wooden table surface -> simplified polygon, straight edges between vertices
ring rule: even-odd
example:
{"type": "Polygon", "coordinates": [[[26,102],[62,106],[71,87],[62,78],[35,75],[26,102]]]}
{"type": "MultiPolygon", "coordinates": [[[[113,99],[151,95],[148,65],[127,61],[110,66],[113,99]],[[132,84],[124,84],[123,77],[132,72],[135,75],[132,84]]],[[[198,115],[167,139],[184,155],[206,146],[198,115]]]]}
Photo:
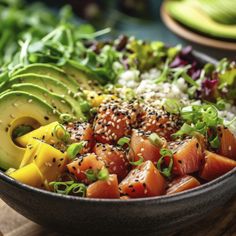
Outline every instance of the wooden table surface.
{"type": "MultiPolygon", "coordinates": [[[[173,234],[170,236],[236,236],[236,196],[222,207],[217,209],[204,219],[198,223],[191,226],[179,232],[173,234]]],[[[55,233],[36,224],[22,216],[17,213],[9,207],[0,199],[0,236],[64,236],[61,234],[55,233]]]]}

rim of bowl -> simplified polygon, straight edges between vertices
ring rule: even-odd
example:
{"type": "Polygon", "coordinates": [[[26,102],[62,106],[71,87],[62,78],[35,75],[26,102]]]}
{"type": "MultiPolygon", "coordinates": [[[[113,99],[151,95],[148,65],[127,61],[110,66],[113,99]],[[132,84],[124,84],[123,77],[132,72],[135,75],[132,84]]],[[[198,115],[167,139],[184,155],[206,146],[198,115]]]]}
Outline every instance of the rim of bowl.
{"type": "MultiPolygon", "coordinates": [[[[38,193],[38,194],[56,198],[74,201],[79,201],[101,203],[105,204],[110,203],[130,204],[135,203],[135,204],[144,202],[146,203],[154,201],[169,202],[173,202],[178,200],[182,200],[188,198],[198,195],[203,194],[208,191],[213,190],[220,184],[222,184],[224,180],[226,180],[232,176],[236,174],[236,166],[235,168],[223,175],[209,182],[192,189],[187,190],[182,192],[169,195],[165,195],[152,197],[142,198],[132,198],[127,200],[121,199],[104,199],[88,198],[68,195],[64,195],[33,187],[19,182],[8,176],[2,171],[0,169],[0,180],[2,180],[9,184],[21,189],[25,191],[38,193]]],[[[201,52],[193,50],[193,54],[199,59],[203,62],[208,62],[213,64],[217,64],[217,60],[201,52]]]]}
{"type": "Polygon", "coordinates": [[[19,182],[8,176],[2,171],[0,169],[0,179],[13,186],[29,192],[33,192],[41,195],[45,195],[51,197],[62,199],[74,201],[92,202],[99,203],[122,203],[120,204],[139,203],[157,201],[161,201],[162,203],[169,202],[173,202],[179,200],[181,200],[205,193],[216,188],[221,185],[231,177],[236,176],[236,166],[235,168],[223,175],[211,181],[201,185],[195,188],[191,189],[181,192],[169,195],[165,195],[143,198],[132,198],[127,200],[121,199],[104,199],[90,198],[59,194],[27,185],[19,182]]]}

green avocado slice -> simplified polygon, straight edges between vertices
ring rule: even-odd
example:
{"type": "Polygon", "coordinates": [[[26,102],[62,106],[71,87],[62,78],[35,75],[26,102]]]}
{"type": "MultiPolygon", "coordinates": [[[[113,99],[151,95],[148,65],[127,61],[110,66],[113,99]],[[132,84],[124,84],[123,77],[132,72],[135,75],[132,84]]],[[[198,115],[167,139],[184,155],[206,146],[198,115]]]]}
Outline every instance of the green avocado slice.
{"type": "Polygon", "coordinates": [[[59,111],[60,113],[64,113],[69,114],[73,116],[75,115],[73,111],[73,108],[71,104],[65,99],[61,96],[55,93],[53,93],[44,88],[40,87],[40,86],[28,83],[22,83],[20,84],[16,84],[12,85],[11,90],[16,91],[20,91],[28,93],[33,95],[37,97],[43,101],[47,103],[55,109],[59,111]]]}
{"type": "Polygon", "coordinates": [[[76,81],[80,84],[80,88],[83,90],[89,90],[102,91],[101,86],[97,80],[90,75],[87,74],[81,70],[80,70],[71,64],[69,63],[68,63],[62,67],[62,68],[68,76],[69,77],[75,81],[76,81]]]}
{"type": "Polygon", "coordinates": [[[57,80],[65,85],[74,93],[76,93],[80,91],[80,85],[73,79],[67,76],[67,74],[61,69],[53,65],[49,64],[36,63],[27,66],[14,72],[11,76],[14,77],[19,75],[30,74],[41,75],[48,76],[57,80]]]}
{"type": "Polygon", "coordinates": [[[13,142],[12,138],[12,134],[15,128],[21,125],[30,125],[35,126],[45,125],[54,121],[58,120],[60,114],[52,107],[38,98],[28,93],[16,91],[12,91],[4,94],[0,96],[0,110],[5,112],[0,112],[0,167],[4,169],[13,168],[17,169],[19,166],[24,154],[25,149],[18,146],[13,142]]]}
{"type": "Polygon", "coordinates": [[[27,83],[29,83],[34,84],[46,89],[51,92],[61,96],[71,104],[75,112],[76,116],[79,120],[83,121],[87,119],[85,115],[83,113],[81,107],[81,105],[84,101],[83,94],[75,94],[67,88],[64,84],[57,80],[49,76],[33,74],[25,74],[21,75],[17,75],[11,78],[4,85],[0,86],[0,92],[2,92],[7,89],[11,88],[14,84],[27,83]]]}
{"type": "Polygon", "coordinates": [[[204,11],[192,4],[187,1],[168,1],[166,4],[166,8],[168,13],[175,19],[186,26],[200,32],[204,33],[204,34],[220,38],[235,39],[236,39],[236,25],[227,25],[219,23],[215,21],[204,12],[204,11]]]}

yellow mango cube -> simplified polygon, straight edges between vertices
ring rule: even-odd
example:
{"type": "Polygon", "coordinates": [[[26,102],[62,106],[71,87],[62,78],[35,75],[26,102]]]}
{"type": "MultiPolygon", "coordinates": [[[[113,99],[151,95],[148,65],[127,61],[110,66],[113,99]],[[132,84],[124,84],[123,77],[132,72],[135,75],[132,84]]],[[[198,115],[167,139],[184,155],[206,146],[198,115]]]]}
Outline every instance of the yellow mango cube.
{"type": "Polygon", "coordinates": [[[42,143],[40,140],[34,138],[30,138],[29,141],[30,142],[26,145],[26,149],[22,160],[19,168],[21,168],[33,162],[35,156],[37,151],[40,147],[42,143]]]}
{"type": "Polygon", "coordinates": [[[35,187],[42,187],[44,184],[44,179],[39,169],[35,163],[31,163],[9,174],[9,176],[22,183],[35,187]]]}
{"type": "Polygon", "coordinates": [[[63,127],[57,122],[54,122],[47,125],[43,126],[28,133],[20,137],[16,138],[16,142],[23,147],[27,147],[25,146],[29,143],[30,139],[34,138],[42,140],[47,143],[50,144],[54,144],[59,142],[61,137],[64,135],[65,135],[65,131],[63,127]]]}
{"type": "Polygon", "coordinates": [[[40,147],[36,153],[35,154],[34,158],[34,162],[38,167],[44,178],[49,182],[56,180],[65,170],[68,158],[67,159],[66,154],[63,153],[57,149],[48,144],[44,143],[42,143],[40,147]]]}

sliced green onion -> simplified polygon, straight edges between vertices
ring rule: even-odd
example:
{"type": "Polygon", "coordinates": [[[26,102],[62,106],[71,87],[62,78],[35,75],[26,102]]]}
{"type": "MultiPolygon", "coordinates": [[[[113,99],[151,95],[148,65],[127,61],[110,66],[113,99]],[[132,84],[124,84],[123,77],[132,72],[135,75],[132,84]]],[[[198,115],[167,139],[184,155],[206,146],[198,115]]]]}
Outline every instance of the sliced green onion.
{"type": "Polygon", "coordinates": [[[204,121],[207,125],[208,126],[217,126],[218,124],[218,113],[217,109],[213,106],[207,105],[208,106],[204,106],[202,110],[201,108],[202,116],[203,123],[204,121]]]}
{"type": "Polygon", "coordinates": [[[67,195],[71,194],[70,193],[81,196],[81,197],[85,197],[86,193],[86,186],[84,184],[80,183],[74,183],[70,186],[68,186],[67,191],[67,195]]]}
{"type": "Polygon", "coordinates": [[[164,104],[164,107],[166,111],[172,114],[179,114],[180,112],[181,105],[180,102],[175,99],[171,99],[170,98],[166,99],[166,100],[164,104]]]}
{"type": "Polygon", "coordinates": [[[78,155],[85,146],[87,143],[87,141],[82,141],[78,143],[74,143],[70,145],[67,149],[67,153],[68,157],[72,160],[78,155]]]}
{"type": "Polygon", "coordinates": [[[80,183],[76,183],[73,181],[68,181],[64,182],[52,182],[48,185],[53,187],[53,191],[60,194],[67,195],[73,194],[76,195],[83,197],[85,197],[86,193],[86,186],[84,184],[80,183]]]}
{"type": "Polygon", "coordinates": [[[163,139],[157,134],[155,133],[151,133],[148,138],[150,142],[154,145],[158,147],[162,147],[164,143],[163,139]]]}
{"type": "Polygon", "coordinates": [[[217,101],[216,107],[220,110],[221,110],[221,111],[225,109],[226,105],[225,101],[222,99],[221,99],[217,101]]]}
{"type": "Polygon", "coordinates": [[[70,182],[53,182],[49,183],[49,186],[52,186],[54,191],[54,192],[62,194],[67,195],[67,189],[68,185],[73,184],[73,181],[68,181],[70,182]]]}
{"type": "Polygon", "coordinates": [[[109,176],[109,172],[107,168],[103,168],[98,172],[97,177],[97,179],[100,180],[107,180],[109,176]]]}
{"type": "Polygon", "coordinates": [[[54,128],[53,133],[55,137],[59,140],[64,141],[62,142],[67,142],[70,137],[70,135],[66,130],[63,125],[59,124],[57,124],[54,128]],[[61,133],[61,134],[59,133],[60,131],[61,133]]]}
{"type": "Polygon", "coordinates": [[[90,169],[88,169],[85,173],[86,176],[89,181],[93,182],[97,180],[97,175],[94,170],[90,169]]]}
{"type": "Polygon", "coordinates": [[[168,79],[168,75],[170,71],[169,63],[169,59],[167,59],[164,66],[163,70],[161,74],[155,81],[156,85],[157,84],[164,82],[168,79]]]}
{"type": "Polygon", "coordinates": [[[144,161],[144,157],[143,159],[142,155],[139,155],[139,160],[135,161],[130,161],[129,163],[132,165],[137,166],[141,165],[144,161]]]}
{"type": "Polygon", "coordinates": [[[168,157],[173,156],[173,154],[171,150],[170,149],[162,148],[160,151],[161,156],[170,156],[168,157]]]}
{"type": "Polygon", "coordinates": [[[180,129],[181,130],[177,131],[174,135],[173,133],[173,137],[180,137],[186,135],[190,135],[191,137],[196,130],[195,128],[186,123],[184,123],[180,129]]]}
{"type": "Polygon", "coordinates": [[[157,168],[162,175],[168,178],[170,178],[172,173],[173,165],[173,154],[171,150],[167,149],[164,149],[164,148],[160,150],[161,157],[158,161],[157,164],[157,168]],[[169,157],[170,158],[170,162],[168,166],[169,167],[166,167],[162,168],[162,164],[163,164],[166,157],[169,157]]]}
{"type": "Polygon", "coordinates": [[[63,124],[64,123],[70,122],[74,120],[74,117],[72,115],[63,113],[63,115],[62,113],[59,118],[63,124]]]}
{"type": "Polygon", "coordinates": [[[218,135],[217,135],[209,142],[212,148],[217,149],[220,147],[220,141],[218,135]]]}
{"type": "Polygon", "coordinates": [[[195,81],[185,72],[184,73],[183,71],[182,76],[186,82],[193,86],[198,87],[199,87],[199,84],[195,81]]]}
{"type": "Polygon", "coordinates": [[[130,140],[131,139],[127,137],[123,137],[119,139],[117,143],[119,146],[124,146],[125,144],[129,144],[130,140]]]}

